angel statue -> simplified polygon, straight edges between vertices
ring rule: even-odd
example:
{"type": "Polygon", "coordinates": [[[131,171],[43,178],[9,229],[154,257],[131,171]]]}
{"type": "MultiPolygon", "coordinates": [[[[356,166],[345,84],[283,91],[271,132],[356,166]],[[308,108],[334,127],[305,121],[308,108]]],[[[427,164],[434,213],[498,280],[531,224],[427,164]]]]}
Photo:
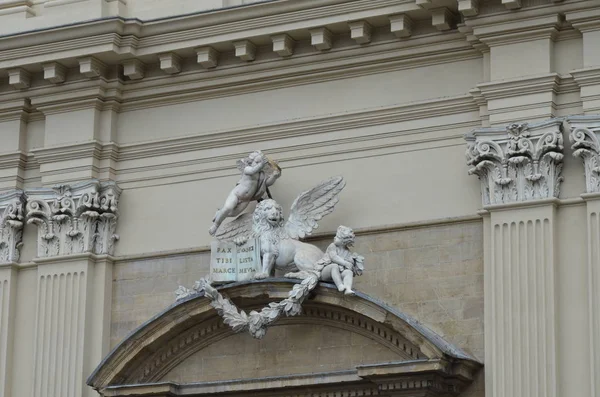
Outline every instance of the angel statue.
{"type": "Polygon", "coordinates": [[[220,240],[232,240],[238,244],[242,244],[251,238],[258,238],[260,242],[260,250],[262,261],[262,272],[256,274],[254,278],[261,279],[271,276],[275,268],[282,269],[292,268],[296,272],[288,273],[284,277],[304,279],[315,272],[315,264],[323,258],[324,254],[318,247],[298,240],[311,234],[318,226],[317,222],[324,216],[332,212],[338,201],[339,192],[345,187],[345,182],[342,177],[335,177],[321,183],[315,187],[300,194],[292,204],[290,215],[287,221],[284,220],[282,208],[275,200],[267,199],[259,202],[253,213],[246,213],[239,216],[234,220],[223,226],[222,230],[215,237],[220,240]]]}
{"type": "Polygon", "coordinates": [[[323,258],[315,264],[315,270],[320,271],[321,275],[320,279],[324,281],[333,281],[340,292],[344,292],[347,295],[355,295],[352,289],[353,277],[362,275],[364,268],[364,257],[355,253],[351,253],[349,249],[354,243],[355,235],[351,228],[344,226],[339,226],[333,243],[329,245],[323,258]]]}
{"type": "Polygon", "coordinates": [[[247,157],[238,161],[237,165],[242,174],[240,179],[226,199],[223,207],[217,210],[212,225],[209,230],[209,234],[214,236],[223,221],[229,217],[235,217],[242,213],[252,201],[259,201],[263,199],[266,192],[270,198],[268,187],[274,184],[281,174],[281,169],[276,162],[270,160],[260,151],[254,151],[247,157]]]}

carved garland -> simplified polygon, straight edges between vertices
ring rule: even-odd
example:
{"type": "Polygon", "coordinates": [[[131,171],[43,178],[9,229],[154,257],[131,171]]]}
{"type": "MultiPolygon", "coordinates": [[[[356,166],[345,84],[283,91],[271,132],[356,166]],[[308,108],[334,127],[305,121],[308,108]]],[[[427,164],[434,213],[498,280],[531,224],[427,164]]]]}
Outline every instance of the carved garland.
{"type": "Polygon", "coordinates": [[[218,292],[210,283],[207,279],[202,279],[196,282],[192,290],[180,286],[176,292],[178,301],[194,294],[198,294],[203,292],[206,297],[211,300],[211,305],[223,319],[224,323],[230,326],[235,333],[248,331],[255,339],[260,339],[264,337],[268,326],[282,316],[296,316],[302,313],[302,303],[317,285],[320,278],[320,272],[316,271],[305,274],[307,275],[299,284],[295,284],[293,288],[289,293],[287,298],[279,302],[273,302],[259,312],[251,311],[249,315],[244,311],[240,309],[218,292]]]}

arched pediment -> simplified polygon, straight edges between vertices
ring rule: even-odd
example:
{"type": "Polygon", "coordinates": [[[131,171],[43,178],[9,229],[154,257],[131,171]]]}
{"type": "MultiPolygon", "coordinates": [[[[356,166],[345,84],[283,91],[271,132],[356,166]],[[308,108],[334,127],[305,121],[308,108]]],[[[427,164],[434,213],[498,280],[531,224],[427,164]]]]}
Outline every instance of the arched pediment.
{"type": "MultiPolygon", "coordinates": [[[[468,381],[473,371],[481,365],[474,359],[410,317],[360,293],[355,296],[346,296],[339,293],[332,285],[320,283],[310,298],[304,303],[302,316],[280,318],[272,328],[297,326],[326,327],[359,335],[386,349],[385,364],[419,363],[419,365],[442,365],[446,376],[453,376],[457,371],[462,374],[462,381],[468,381]]],[[[164,384],[165,376],[192,356],[235,335],[210,305],[210,301],[201,294],[177,302],[136,329],[109,354],[88,379],[88,384],[99,391],[134,385],[153,385],[164,384]]],[[[269,303],[286,298],[295,281],[284,279],[272,279],[267,281],[253,281],[222,286],[219,290],[237,305],[247,311],[263,307],[269,303]]],[[[373,371],[373,362],[359,362],[359,366],[367,363],[362,372],[373,371]]],[[[378,378],[379,369],[373,375],[378,378]]],[[[196,382],[205,380],[199,376],[196,382]]]]}

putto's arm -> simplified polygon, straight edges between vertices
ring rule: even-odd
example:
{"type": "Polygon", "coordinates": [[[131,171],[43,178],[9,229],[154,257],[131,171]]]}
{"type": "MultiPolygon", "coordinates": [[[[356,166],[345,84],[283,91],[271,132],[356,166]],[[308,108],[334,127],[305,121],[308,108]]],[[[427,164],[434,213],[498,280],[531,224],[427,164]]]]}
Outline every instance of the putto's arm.
{"type": "Polygon", "coordinates": [[[327,249],[327,255],[330,257],[331,261],[341,266],[343,266],[349,269],[353,268],[354,264],[346,260],[339,255],[338,256],[335,244],[330,244],[330,245],[327,249]]]}
{"type": "Polygon", "coordinates": [[[261,162],[253,166],[246,166],[244,169],[244,174],[249,175],[254,175],[262,170],[266,162],[266,160],[263,155],[260,161],[261,162]]]}

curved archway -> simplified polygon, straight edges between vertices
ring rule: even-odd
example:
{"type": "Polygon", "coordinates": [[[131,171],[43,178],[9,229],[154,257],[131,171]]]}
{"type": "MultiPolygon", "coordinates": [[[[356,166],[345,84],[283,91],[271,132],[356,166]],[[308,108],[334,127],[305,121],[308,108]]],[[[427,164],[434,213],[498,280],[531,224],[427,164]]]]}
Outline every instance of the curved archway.
{"type": "MultiPolygon", "coordinates": [[[[88,384],[97,390],[129,385],[156,384],[171,370],[195,353],[232,335],[233,331],[225,325],[204,296],[200,294],[176,303],[137,328],[107,356],[88,379],[88,384]]],[[[397,363],[446,363],[452,367],[450,375],[456,371],[455,365],[460,365],[464,373],[476,370],[480,365],[474,358],[449,343],[414,319],[366,295],[359,293],[351,297],[342,295],[330,284],[320,283],[309,300],[304,303],[302,316],[281,319],[273,326],[284,326],[294,324],[307,324],[339,328],[362,335],[393,351],[398,357],[397,363]]],[[[284,279],[272,279],[267,281],[252,281],[222,286],[218,289],[239,306],[247,310],[258,309],[273,301],[284,299],[295,281],[284,279]]]]}

